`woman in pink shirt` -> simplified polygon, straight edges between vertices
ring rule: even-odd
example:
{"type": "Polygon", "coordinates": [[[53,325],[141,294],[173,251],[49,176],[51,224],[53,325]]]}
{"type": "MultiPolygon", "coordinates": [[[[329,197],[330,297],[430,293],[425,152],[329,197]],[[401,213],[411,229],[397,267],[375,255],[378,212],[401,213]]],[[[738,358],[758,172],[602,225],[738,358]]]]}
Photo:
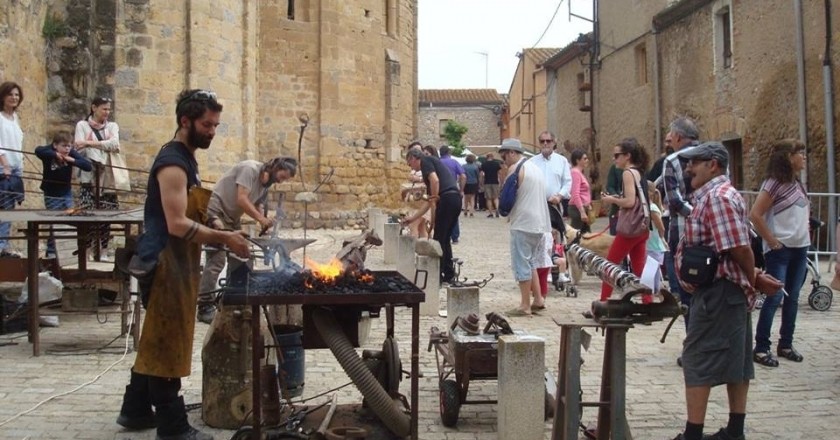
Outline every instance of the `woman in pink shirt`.
{"type": "Polygon", "coordinates": [[[571,174],[572,182],[570,199],[569,204],[569,216],[571,220],[571,226],[585,233],[591,232],[589,215],[588,214],[591,209],[591,192],[590,185],[584,173],[589,164],[589,157],[583,149],[575,149],[571,155],[571,174]]]}

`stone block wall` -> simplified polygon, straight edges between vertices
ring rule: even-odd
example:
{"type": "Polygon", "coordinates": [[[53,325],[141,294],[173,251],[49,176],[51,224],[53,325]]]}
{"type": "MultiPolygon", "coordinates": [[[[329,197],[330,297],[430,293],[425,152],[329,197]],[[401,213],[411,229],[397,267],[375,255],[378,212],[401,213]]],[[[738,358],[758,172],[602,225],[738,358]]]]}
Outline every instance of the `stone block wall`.
{"type": "MultiPolygon", "coordinates": [[[[0,61],[0,82],[11,81],[16,82],[23,90],[24,99],[17,111],[24,134],[23,150],[32,153],[37,146],[45,144],[50,138],[47,107],[47,69],[44,54],[47,43],[42,34],[43,27],[51,2],[45,0],[7,1],[0,8],[0,61]]],[[[27,192],[24,207],[31,208],[39,208],[43,206],[43,200],[39,189],[40,181],[26,179],[25,183],[27,192]]],[[[24,168],[25,176],[40,179],[40,162],[33,154],[24,156],[24,168]]]]}
{"type": "Polygon", "coordinates": [[[453,120],[467,127],[468,131],[463,138],[464,145],[497,145],[501,143],[499,122],[501,117],[493,112],[494,106],[501,109],[500,104],[493,105],[454,107],[421,107],[418,116],[418,135],[417,139],[425,145],[433,145],[437,147],[446,143],[442,136],[440,120],[453,120]]]}

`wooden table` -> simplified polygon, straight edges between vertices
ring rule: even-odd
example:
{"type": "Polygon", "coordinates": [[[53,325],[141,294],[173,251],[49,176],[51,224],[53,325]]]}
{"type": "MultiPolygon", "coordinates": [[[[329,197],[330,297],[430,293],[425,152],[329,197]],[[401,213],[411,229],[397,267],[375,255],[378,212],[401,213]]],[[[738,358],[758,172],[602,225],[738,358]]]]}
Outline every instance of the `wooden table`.
{"type": "MultiPolygon", "coordinates": [[[[97,279],[112,278],[112,272],[90,271],[87,267],[87,249],[90,232],[103,225],[111,227],[118,226],[125,235],[130,235],[132,226],[136,226],[138,235],[142,229],[143,219],[142,208],[132,210],[99,210],[83,211],[78,214],[69,215],[64,211],[38,210],[0,210],[0,221],[11,222],[23,222],[27,224],[25,236],[27,243],[27,281],[29,308],[29,340],[33,345],[33,356],[40,356],[38,273],[39,275],[39,240],[50,238],[50,227],[58,225],[68,226],[77,232],[74,236],[64,236],[60,238],[76,238],[78,245],[78,270],[69,271],[62,281],[86,281],[97,279]]],[[[139,333],[139,315],[135,313],[133,330],[136,344],[139,333]]],[[[120,312],[123,318],[123,329],[125,328],[126,314],[131,312],[123,308],[120,312]]],[[[127,306],[128,302],[125,294],[123,306],[127,306]]]]}

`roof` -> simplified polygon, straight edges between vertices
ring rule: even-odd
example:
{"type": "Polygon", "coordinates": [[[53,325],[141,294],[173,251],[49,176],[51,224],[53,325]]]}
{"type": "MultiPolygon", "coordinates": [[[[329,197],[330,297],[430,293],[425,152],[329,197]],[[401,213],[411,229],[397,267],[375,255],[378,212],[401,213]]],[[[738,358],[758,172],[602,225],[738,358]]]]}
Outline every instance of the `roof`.
{"type": "Polygon", "coordinates": [[[419,92],[419,101],[420,105],[427,105],[431,104],[440,106],[453,105],[480,105],[485,104],[500,105],[504,104],[504,97],[498,93],[496,89],[421,89],[419,92]]]}
{"type": "Polygon", "coordinates": [[[652,20],[653,26],[656,31],[661,31],[682,19],[692,14],[712,2],[712,0],[681,0],[669,6],[655,15],[652,20]]]}
{"type": "Polygon", "coordinates": [[[571,61],[575,60],[582,54],[588,51],[591,45],[591,41],[593,37],[593,33],[582,34],[574,41],[570,43],[562,49],[558,51],[552,56],[544,61],[543,64],[547,69],[557,69],[571,61]]]}
{"type": "Polygon", "coordinates": [[[539,67],[547,60],[557,53],[561,49],[557,48],[530,48],[528,49],[524,49],[523,52],[528,59],[534,62],[535,65],[539,67]]]}

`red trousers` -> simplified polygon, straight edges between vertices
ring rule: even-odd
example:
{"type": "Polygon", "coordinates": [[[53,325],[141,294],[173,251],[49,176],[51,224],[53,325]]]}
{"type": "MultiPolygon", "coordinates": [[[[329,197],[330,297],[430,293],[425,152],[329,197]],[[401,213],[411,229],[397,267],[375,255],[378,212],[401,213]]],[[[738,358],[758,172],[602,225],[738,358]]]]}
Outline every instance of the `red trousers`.
{"type": "MultiPolygon", "coordinates": [[[[629,255],[632,272],[639,278],[642,274],[646,261],[646,244],[649,234],[648,230],[643,234],[636,237],[629,237],[616,235],[614,240],[608,252],[607,260],[616,264],[620,264],[623,259],[629,255]]],[[[614,288],[609,284],[603,281],[600,300],[605,301],[609,298],[614,288]]]]}

